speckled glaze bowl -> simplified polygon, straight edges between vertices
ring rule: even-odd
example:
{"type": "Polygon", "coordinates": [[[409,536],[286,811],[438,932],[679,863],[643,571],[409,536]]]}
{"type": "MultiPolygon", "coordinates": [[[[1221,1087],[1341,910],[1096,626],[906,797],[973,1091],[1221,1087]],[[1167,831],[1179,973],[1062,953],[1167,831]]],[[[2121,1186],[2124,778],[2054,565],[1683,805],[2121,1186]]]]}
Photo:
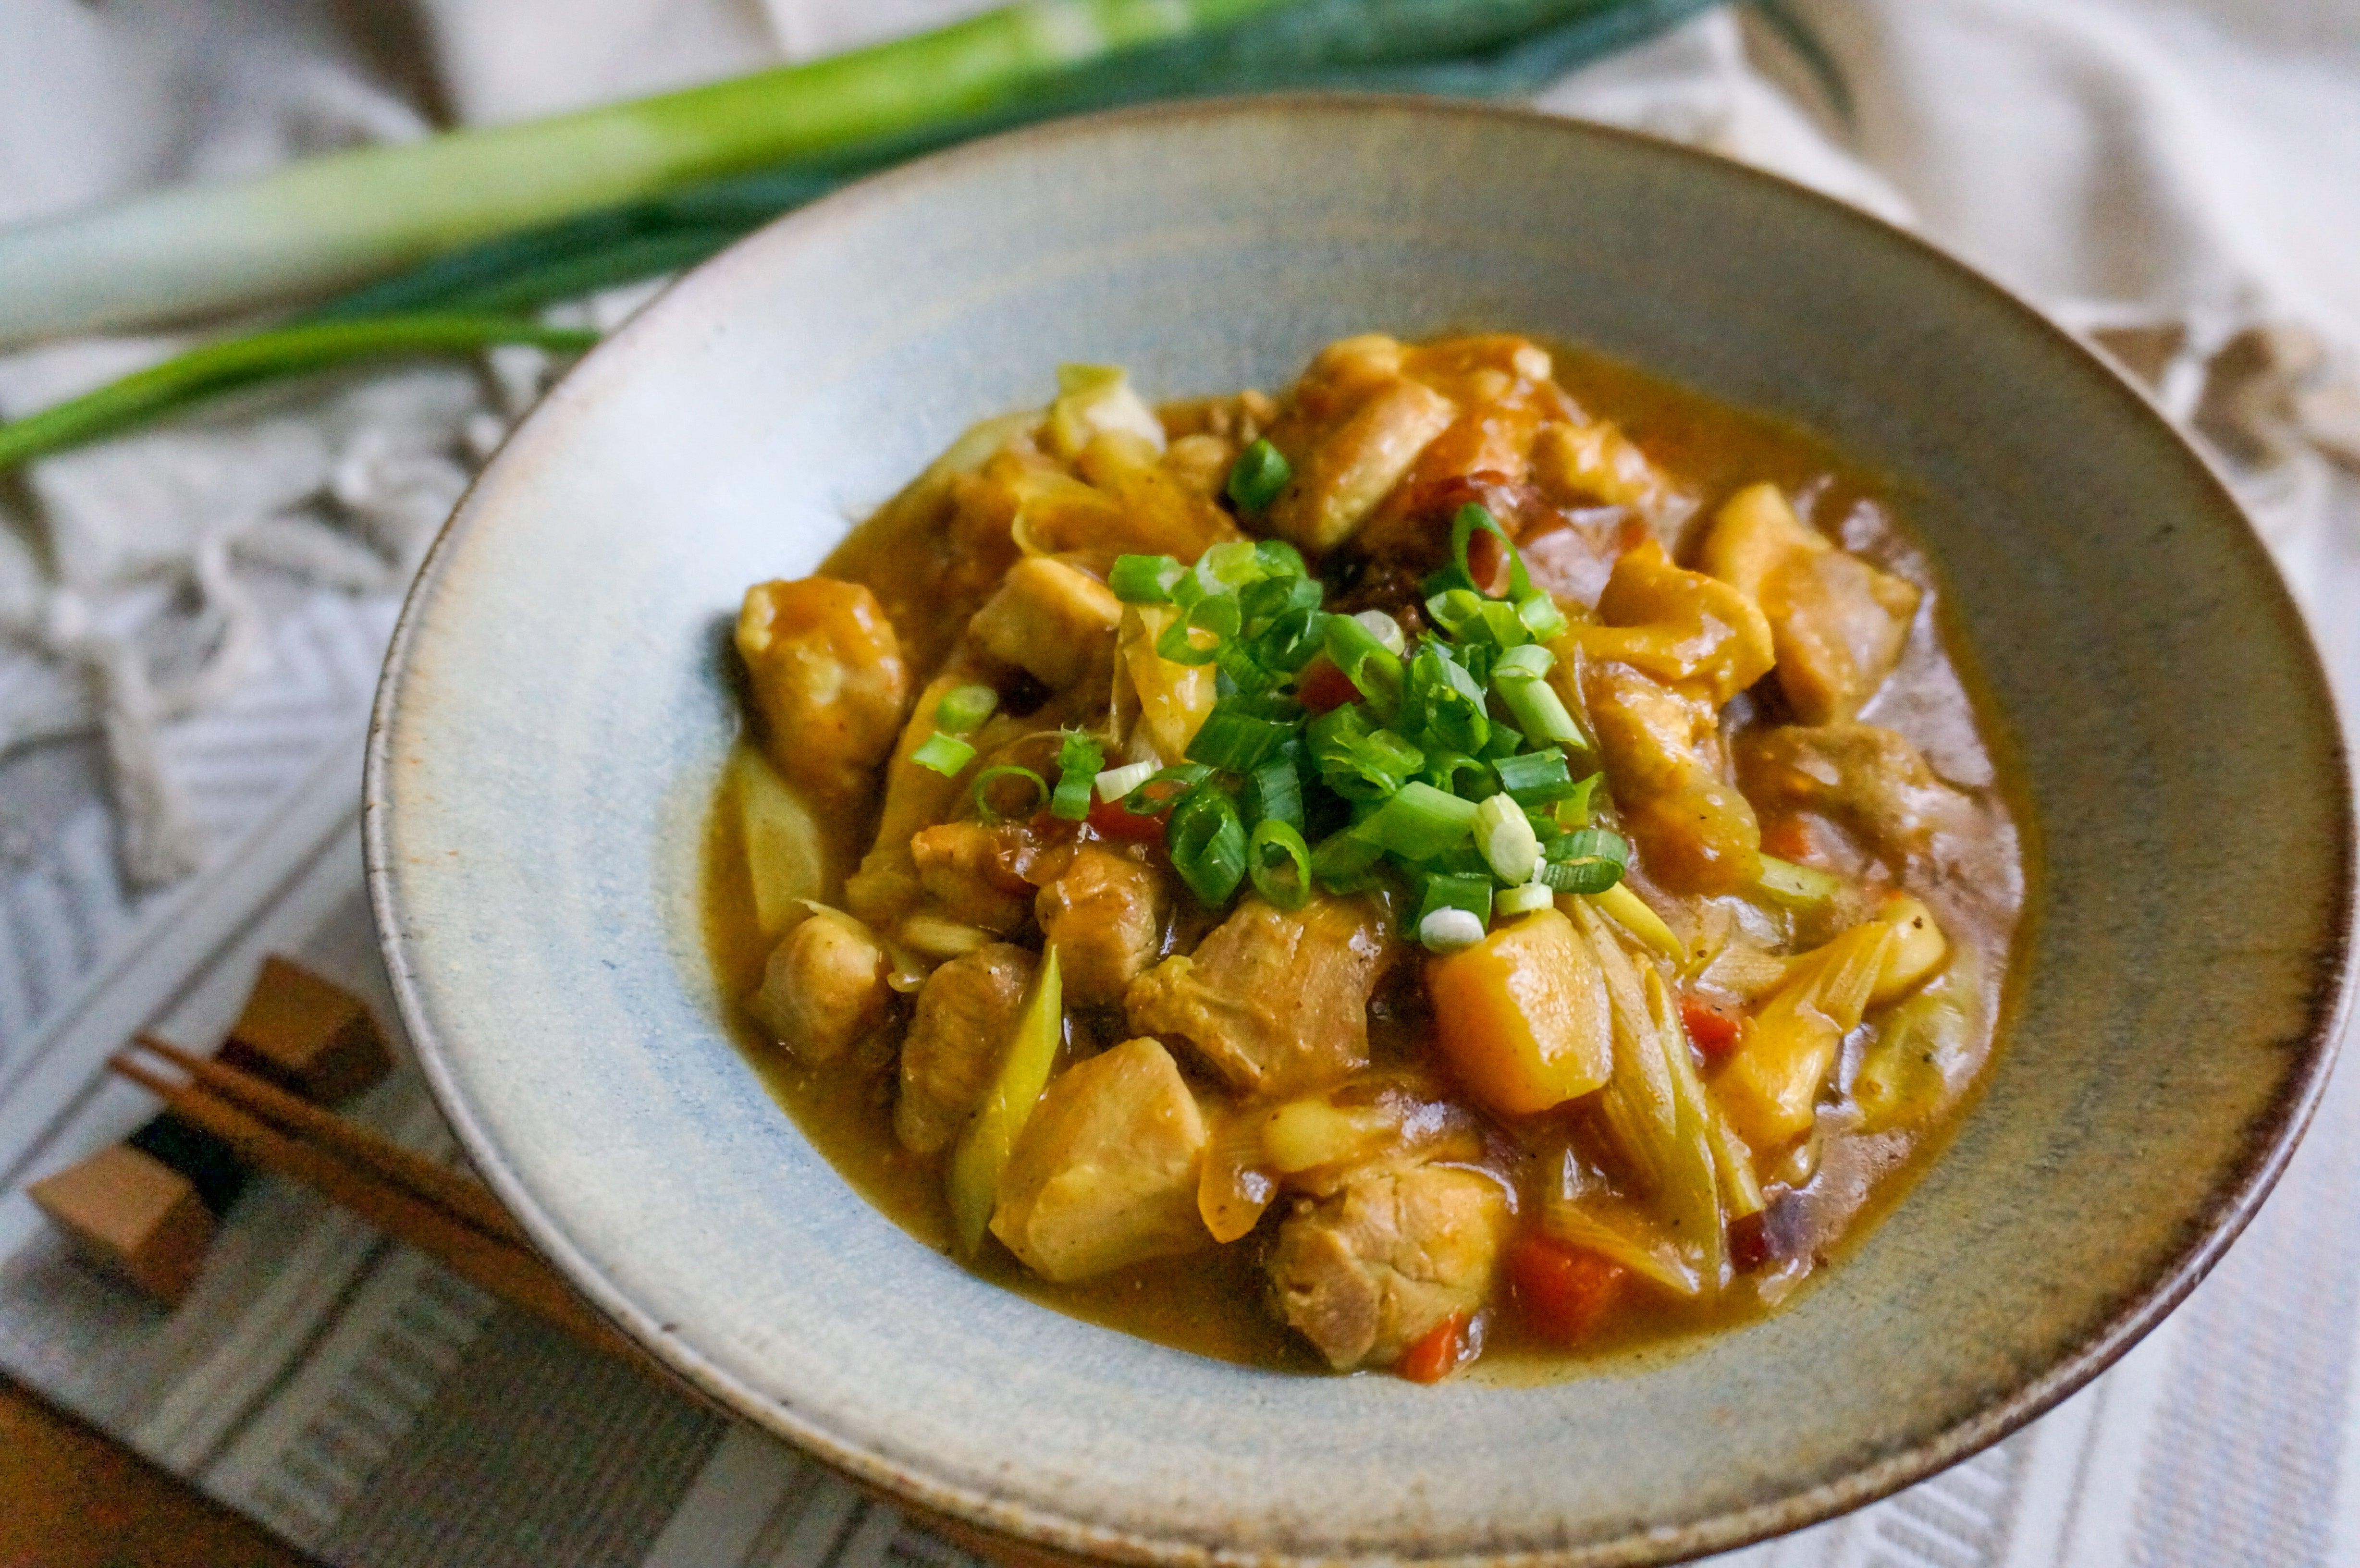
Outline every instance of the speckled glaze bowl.
{"type": "Polygon", "coordinates": [[[1957,1460],[2045,1409],[2120,1355],[2194,1283],[2262,1202],[2327,1073],[2344,981],[2353,857],[2344,753],[2316,659],[2265,553],[2215,479],[2133,389],[2031,310],[1908,236],[1773,179],[1667,145],[1515,113],[1401,101],[1290,99],[1127,113],[1001,137],[870,181],[766,229],[683,280],[567,376],[460,506],[410,600],[381,693],[366,786],[370,885],[402,1012],[451,1119],[489,1181],[588,1298],[697,1388],[865,1484],[1008,1546],[1145,1563],[1655,1562],[1730,1546],[1850,1508],[1957,1460]],[[770,1099],[720,1028],[694,918],[700,817],[734,723],[719,649],[744,585],[801,572],[973,418],[1036,401],[1058,360],[1123,362],[1153,396],[1281,384],[1336,335],[1500,327],[1588,342],[1737,403],[1793,417],[1897,477],[2020,762],[2042,854],[2011,1040],[1951,1150],[1855,1254],[1783,1314],[1648,1368],[1524,1388],[1278,1376],[1197,1358],[1066,1318],[984,1283],[912,1241],[842,1182],[770,1099]]]}

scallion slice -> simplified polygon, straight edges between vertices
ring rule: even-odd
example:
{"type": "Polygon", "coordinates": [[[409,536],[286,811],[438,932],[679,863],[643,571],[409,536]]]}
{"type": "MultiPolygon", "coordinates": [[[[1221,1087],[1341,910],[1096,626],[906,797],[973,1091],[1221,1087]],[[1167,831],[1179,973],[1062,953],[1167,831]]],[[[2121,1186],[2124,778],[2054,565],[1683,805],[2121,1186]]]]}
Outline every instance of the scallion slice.
{"type": "Polygon", "coordinates": [[[1475,842],[1493,873],[1504,883],[1512,887],[1529,881],[1541,863],[1541,846],[1522,805],[1505,792],[1491,796],[1477,807],[1472,826],[1475,842]]]}
{"type": "Polygon", "coordinates": [[[1123,799],[1124,809],[1137,815],[1158,815],[1195,790],[1212,775],[1213,769],[1200,765],[1185,763],[1158,769],[1131,789],[1123,799]]]}
{"type": "Polygon", "coordinates": [[[1557,803],[1553,815],[1559,827],[1570,830],[1587,826],[1591,813],[1591,803],[1599,789],[1603,785],[1605,776],[1601,772],[1592,772],[1576,782],[1571,792],[1557,803]]]}
{"type": "Polygon", "coordinates": [[[1502,789],[1524,807],[1537,807],[1571,797],[1579,788],[1571,779],[1564,751],[1553,748],[1497,758],[1491,764],[1502,789]]]}
{"type": "Polygon", "coordinates": [[[1383,848],[1349,828],[1328,835],[1313,853],[1311,862],[1312,877],[1321,886],[1338,893],[1357,890],[1365,885],[1369,875],[1382,857],[1383,848]]]}
{"type": "Polygon", "coordinates": [[[1050,800],[1051,813],[1061,820],[1079,822],[1089,815],[1092,784],[1103,760],[1102,746],[1081,731],[1063,731],[1058,759],[1059,781],[1050,800]]]}
{"type": "Polygon", "coordinates": [[[1457,908],[1444,908],[1424,916],[1417,925],[1418,939],[1429,951],[1438,953],[1455,953],[1478,945],[1486,934],[1483,921],[1470,912],[1457,908]]]}
{"type": "Polygon", "coordinates": [[[1255,769],[1248,778],[1245,794],[1248,811],[1256,824],[1273,821],[1284,823],[1300,832],[1305,821],[1300,778],[1294,759],[1283,755],[1255,769]]]}
{"type": "Polygon", "coordinates": [[[1351,617],[1369,632],[1387,650],[1398,656],[1406,653],[1407,637],[1397,619],[1382,610],[1367,609],[1357,613],[1351,617]]]}
{"type": "Polygon", "coordinates": [[[1546,676],[1556,662],[1555,656],[1547,648],[1529,643],[1504,650],[1493,664],[1491,674],[1494,681],[1516,679],[1538,679],[1546,676]]]}
{"type": "Polygon", "coordinates": [[[1550,641],[1564,635],[1568,628],[1568,621],[1563,611],[1546,591],[1539,591],[1517,600],[1515,609],[1519,620],[1536,643],[1550,641]]]}
{"type": "Polygon", "coordinates": [[[1196,731],[1185,752],[1186,760],[1217,768],[1250,773],[1295,732],[1295,724],[1255,716],[1227,702],[1215,707],[1196,731]]]}
{"type": "Polygon", "coordinates": [[[1399,705],[1403,683],[1403,662],[1397,650],[1387,648],[1375,631],[1358,616],[1336,615],[1326,624],[1326,652],[1364,698],[1388,715],[1399,705]]]}
{"type": "Polygon", "coordinates": [[[1298,829],[1288,822],[1268,817],[1254,828],[1249,843],[1248,869],[1256,891],[1267,901],[1281,909],[1293,910],[1306,902],[1313,889],[1310,851],[1298,829]]]}
{"type": "Polygon", "coordinates": [[[1620,835],[1603,829],[1583,829],[1548,844],[1549,858],[1540,870],[1540,879],[1559,893],[1601,894],[1620,881],[1627,866],[1630,846],[1620,835]]]}
{"type": "Polygon", "coordinates": [[[1412,780],[1404,784],[1356,827],[1357,833],[1410,861],[1429,860],[1468,841],[1477,811],[1476,804],[1447,793],[1421,781],[1412,780]]]}
{"type": "Polygon", "coordinates": [[[1240,454],[1227,481],[1227,494],[1241,513],[1251,514],[1263,512],[1277,497],[1293,477],[1293,468],[1285,457],[1267,439],[1254,441],[1240,454]]]}
{"type": "Polygon", "coordinates": [[[955,736],[937,730],[912,754],[912,762],[947,778],[956,778],[973,760],[977,750],[972,745],[955,736]]]}
{"type": "Polygon", "coordinates": [[[1240,603],[1233,593],[1208,593],[1190,605],[1185,615],[1178,618],[1157,638],[1156,652],[1162,659],[1185,665],[1200,665],[1213,662],[1224,643],[1238,634],[1242,619],[1240,603]]]}
{"type": "Polygon", "coordinates": [[[1450,908],[1465,911],[1476,920],[1479,931],[1491,920],[1494,888],[1490,877],[1480,874],[1437,874],[1426,877],[1416,923],[1422,931],[1426,920],[1437,910],[1450,908]]]}
{"type": "Polygon", "coordinates": [[[1032,816],[1052,794],[1046,780],[1034,770],[1013,764],[999,764],[984,770],[976,779],[971,791],[979,819],[989,824],[1032,816]],[[994,787],[1010,779],[1021,780],[1025,788],[1025,795],[1020,803],[1011,807],[994,799],[994,787]]]}
{"type": "Polygon", "coordinates": [[[1555,895],[1553,890],[1544,883],[1530,882],[1505,888],[1495,895],[1494,910],[1496,916],[1502,918],[1516,917],[1553,907],[1555,895]]]}
{"type": "Polygon", "coordinates": [[[1095,777],[1094,785],[1098,800],[1110,803],[1118,801],[1154,776],[1158,770],[1158,764],[1151,760],[1103,770],[1095,777]]]}
{"type": "Polygon", "coordinates": [[[1495,670],[1495,688],[1525,735],[1552,744],[1587,746],[1587,739],[1555,690],[1546,681],[1521,676],[1500,679],[1495,670]]]}
{"type": "Polygon", "coordinates": [[[1439,640],[1426,638],[1409,665],[1403,701],[1401,729],[1423,745],[1470,754],[1479,753],[1488,744],[1491,728],[1484,689],[1439,640]]]}
{"type": "Polygon", "coordinates": [[[1173,556],[1128,554],[1117,557],[1108,577],[1108,585],[1119,600],[1126,604],[1158,604],[1173,602],[1173,588],[1188,571],[1173,556]]]}
{"type": "Polygon", "coordinates": [[[990,688],[977,683],[956,687],[940,700],[935,709],[934,722],[938,729],[954,735],[964,735],[977,729],[997,708],[999,694],[990,688]]]}
{"type": "Polygon", "coordinates": [[[1248,873],[1248,839],[1233,801],[1218,789],[1207,788],[1196,789],[1174,808],[1166,831],[1166,848],[1175,869],[1202,903],[1215,910],[1226,905],[1248,873]]]}
{"type": "Polygon", "coordinates": [[[1461,506],[1453,517],[1449,562],[1430,576],[1423,586],[1429,595],[1458,587],[1482,593],[1482,586],[1475,581],[1468,562],[1469,547],[1475,531],[1488,531],[1497,539],[1510,563],[1510,602],[1520,602],[1535,591],[1513,540],[1489,509],[1479,503],[1470,503],[1461,506]]]}

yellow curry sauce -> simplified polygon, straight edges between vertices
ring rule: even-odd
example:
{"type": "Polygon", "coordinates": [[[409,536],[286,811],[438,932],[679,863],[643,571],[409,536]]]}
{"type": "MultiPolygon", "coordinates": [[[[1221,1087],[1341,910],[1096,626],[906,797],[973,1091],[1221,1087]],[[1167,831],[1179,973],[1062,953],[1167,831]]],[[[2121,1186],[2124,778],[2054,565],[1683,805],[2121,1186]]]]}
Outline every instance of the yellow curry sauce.
{"type": "MultiPolygon", "coordinates": [[[[1581,351],[1510,340],[1346,340],[1287,392],[1164,406],[1152,417],[1117,376],[1084,375],[1046,412],[984,425],[856,532],[812,581],[864,586],[870,621],[770,584],[763,614],[792,634],[749,658],[749,736],[717,794],[706,843],[705,935],[732,1027],[814,1143],[871,1201],[926,1245],[956,1251],[948,1178],[1008,1040],[1055,887],[1084,848],[1150,890],[1153,938],[1111,982],[1104,931],[1061,934],[1098,993],[1065,1007],[1051,1083],[1124,1044],[1125,1086],[1201,1125],[1164,1168],[1113,1172],[1041,1145],[1120,1095],[1109,1083],[1043,1094],[969,1263],[1058,1310],[1183,1348],[1256,1366],[1393,1370],[1426,1380],[1473,1362],[1510,1377],[1666,1346],[1770,1311],[1858,1236],[1940,1147],[1988,1065],[2027,878],[2007,795],[1887,489],[1820,441],[1581,351]],[[1169,683],[1215,702],[1210,666],[1153,665],[1155,607],[1126,605],[1109,653],[1077,659],[1096,632],[1023,621],[1023,636],[1058,646],[1035,659],[1004,626],[1011,564],[1056,562],[1094,603],[1120,556],[1288,538],[1323,584],[1322,613],[1384,612],[1408,635],[1444,632],[1428,615],[1437,571],[1448,576],[1450,524],[1470,503],[1499,521],[1533,584],[1563,611],[1549,680],[1579,735],[1564,748],[1593,801],[1523,813],[1549,833],[1559,822],[1626,845],[1614,888],[1421,923],[1420,878],[1483,863],[1390,857],[1299,913],[1243,883],[1217,909],[1148,822],[1092,793],[1086,821],[1058,821],[1021,779],[974,779],[997,758],[1058,783],[1058,731],[1087,731],[1108,766],[1179,763],[1169,683]],[[1233,921],[1246,938],[1317,941],[1322,910],[1385,951],[1365,987],[1365,1054],[1340,1066],[1275,1067],[1175,1005],[1192,952],[1233,921]],[[903,1058],[926,988],[1008,953],[986,1007],[944,1005],[919,1050],[937,1065],[950,1019],[983,1018],[950,1100],[903,1058]],[[912,768],[954,687],[992,689],[998,703],[973,735],[982,754],[938,784],[912,768]],[[1590,1016],[1596,1062],[1579,1070],[1581,1028],[1546,1019],[1571,1055],[1488,1056],[1518,1008],[1590,1016]],[[1257,510],[1225,494],[1268,440],[1292,474],[1257,510]],[[878,838],[880,792],[938,851],[915,869],[878,838]],[[829,662],[889,637],[899,690],[829,662]],[[1670,1081],[1653,1153],[1633,1105],[1670,1081]],[[1188,1197],[1229,1242],[1175,1222],[1188,1197]],[[1679,636],[1646,618],[1708,606],[1679,636]]],[[[1464,550],[1467,583],[1505,596],[1504,550],[1464,550]]],[[[1284,691],[1335,685],[1326,651],[1284,691]]]]}

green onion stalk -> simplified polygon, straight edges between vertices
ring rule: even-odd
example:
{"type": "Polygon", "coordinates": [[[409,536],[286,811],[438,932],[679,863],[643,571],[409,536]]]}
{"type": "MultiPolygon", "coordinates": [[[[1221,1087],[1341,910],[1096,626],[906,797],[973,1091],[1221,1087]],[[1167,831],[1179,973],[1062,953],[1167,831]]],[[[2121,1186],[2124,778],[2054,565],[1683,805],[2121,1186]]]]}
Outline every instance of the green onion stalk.
{"type": "MultiPolygon", "coordinates": [[[[71,333],[118,330],[332,297],[290,329],[421,315],[442,318],[508,314],[694,265],[771,219],[870,170],[981,133],[1076,111],[1160,99],[1299,88],[1381,89],[1493,97],[1513,95],[1710,8],[1718,0],[1025,0],[945,27],[807,64],[524,125],[453,132],[415,144],[333,153],[248,180],[196,184],[0,231],[0,348],[71,333]]],[[[0,430],[0,468],[128,427],[212,392],[368,354],[452,352],[474,345],[424,328],[338,338],[348,351],[322,358],[323,338],[259,333],[234,352],[235,376],[222,375],[222,361],[169,362],[137,389],[107,388],[0,430]]]]}

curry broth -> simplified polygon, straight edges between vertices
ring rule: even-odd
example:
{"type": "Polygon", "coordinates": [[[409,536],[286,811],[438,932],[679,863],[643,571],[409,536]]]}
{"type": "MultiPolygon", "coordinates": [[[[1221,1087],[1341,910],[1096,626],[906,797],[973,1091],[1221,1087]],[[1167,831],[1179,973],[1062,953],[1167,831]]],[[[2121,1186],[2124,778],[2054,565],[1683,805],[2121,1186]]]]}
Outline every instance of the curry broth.
{"type": "MultiPolygon", "coordinates": [[[[2012,996],[2015,938],[2027,905],[2032,851],[2022,792],[1991,742],[1993,710],[1972,688],[1972,667],[1941,627],[1941,604],[1933,594],[1886,689],[1862,714],[1905,731],[1951,780],[1994,795],[2007,809],[1984,853],[2004,886],[1959,888],[1944,878],[1907,888],[1932,908],[1957,953],[1972,954],[1984,979],[1969,1026],[1966,1086],[1929,1125],[1876,1136],[1830,1130],[1816,1171],[1797,1188],[1821,1217],[1800,1274],[1696,1301],[1643,1290],[1644,1310],[1622,1310],[1576,1350],[1545,1341],[1507,1310],[1487,1314],[1479,1375],[1523,1382],[1567,1369],[1653,1359],[1775,1311],[1863,1236],[1945,1146],[1982,1091],[2012,996]]],[[[1798,508],[1860,557],[1930,585],[1931,572],[1897,525],[1893,488],[1798,427],[1721,404],[1596,352],[1550,343],[1557,381],[1590,416],[1613,420],[1649,456],[1706,498],[1765,479],[1798,496],[1798,508]]],[[[1054,1284],[1031,1272],[994,1240],[972,1267],[985,1278],[1076,1317],[1221,1360],[1305,1373],[1325,1371],[1321,1358],[1264,1307],[1269,1224],[1237,1244],[1121,1269],[1076,1284],[1054,1284]]],[[[789,1058],[732,1002],[727,1025],[772,1095],[853,1187],[923,1245],[949,1252],[951,1226],[944,1183],[948,1155],[913,1156],[897,1142],[891,1118],[892,1077],[861,1051],[814,1068],[789,1058]]],[[[706,945],[720,994],[743,998],[759,985],[765,956],[736,811],[727,788],[716,793],[705,835],[702,913],[706,945]]],[[[933,598],[944,567],[917,539],[863,524],[832,552],[821,571],[871,587],[899,625],[933,598]]],[[[1417,1049],[1427,1026],[1411,985],[1409,1001],[1371,1025],[1377,1062],[1417,1049]]],[[[872,817],[827,822],[836,867],[855,865],[874,833],[872,817]]],[[[1070,1018],[1059,1067],[1122,1036],[1091,1039],[1087,1023],[1070,1018]]],[[[948,626],[912,649],[912,670],[923,677],[941,658],[956,628],[948,626]]],[[[1847,1038],[1839,1083],[1856,1071],[1868,1024],[1847,1038]]]]}

